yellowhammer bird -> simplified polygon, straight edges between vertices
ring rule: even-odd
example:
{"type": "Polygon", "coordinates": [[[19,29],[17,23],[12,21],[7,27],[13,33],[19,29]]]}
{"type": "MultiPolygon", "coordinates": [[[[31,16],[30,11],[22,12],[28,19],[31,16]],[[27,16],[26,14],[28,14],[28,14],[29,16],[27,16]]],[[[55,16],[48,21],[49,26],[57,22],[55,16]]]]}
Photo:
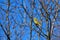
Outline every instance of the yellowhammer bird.
{"type": "Polygon", "coordinates": [[[38,18],[34,18],[34,23],[37,25],[41,26],[41,23],[36,19],[38,18]]]}

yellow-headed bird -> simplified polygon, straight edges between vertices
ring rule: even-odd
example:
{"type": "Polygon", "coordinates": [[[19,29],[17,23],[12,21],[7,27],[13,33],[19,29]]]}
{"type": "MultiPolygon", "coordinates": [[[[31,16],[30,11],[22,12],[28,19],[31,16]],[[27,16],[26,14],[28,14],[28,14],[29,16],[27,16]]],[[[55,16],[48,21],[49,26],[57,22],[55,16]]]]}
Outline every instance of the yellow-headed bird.
{"type": "Polygon", "coordinates": [[[41,23],[36,19],[38,18],[34,18],[34,23],[37,25],[41,26],[41,23]]]}

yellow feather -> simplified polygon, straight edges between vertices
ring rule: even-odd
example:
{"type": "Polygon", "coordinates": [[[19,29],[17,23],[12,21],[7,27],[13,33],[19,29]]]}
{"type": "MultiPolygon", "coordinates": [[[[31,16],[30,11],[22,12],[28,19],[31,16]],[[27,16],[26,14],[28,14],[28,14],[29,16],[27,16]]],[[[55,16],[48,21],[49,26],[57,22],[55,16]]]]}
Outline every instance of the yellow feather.
{"type": "Polygon", "coordinates": [[[38,18],[34,18],[34,23],[38,25],[40,24],[38,20],[36,19],[38,18]]]}

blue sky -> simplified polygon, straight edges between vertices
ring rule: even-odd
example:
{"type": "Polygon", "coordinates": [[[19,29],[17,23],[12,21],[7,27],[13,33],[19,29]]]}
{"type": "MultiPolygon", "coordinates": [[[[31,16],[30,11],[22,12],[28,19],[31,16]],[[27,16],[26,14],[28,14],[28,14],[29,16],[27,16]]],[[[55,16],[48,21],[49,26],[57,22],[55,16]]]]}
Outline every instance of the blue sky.
{"type": "MultiPolygon", "coordinates": [[[[17,34],[20,34],[18,37],[19,38],[21,35],[22,32],[24,32],[23,36],[21,37],[22,38],[22,40],[27,40],[27,38],[29,39],[30,35],[29,36],[30,28],[29,28],[29,25],[27,26],[28,25],[20,26],[20,24],[24,24],[24,17],[26,17],[26,22],[29,24],[30,23],[30,18],[27,16],[23,8],[19,8],[21,6],[22,0],[19,0],[19,1],[16,0],[16,1],[15,0],[10,0],[10,3],[13,3],[10,5],[10,9],[11,11],[9,12],[9,16],[8,17],[9,17],[9,21],[10,21],[11,25],[10,25],[11,36],[10,37],[11,37],[11,40],[17,40],[15,39],[17,35],[15,34],[15,30],[17,32],[17,34]],[[15,7],[18,7],[18,8],[15,8],[15,7]],[[13,29],[13,27],[16,27],[13,29]],[[18,2],[20,2],[18,3],[18,2]],[[16,20],[14,21],[14,20],[16,20]],[[16,24],[16,23],[18,23],[16,24]]],[[[30,0],[25,0],[25,1],[23,1],[23,4],[25,8],[27,6],[26,10],[27,9],[27,11],[30,14],[31,17],[32,12],[34,17],[36,17],[37,19],[40,20],[41,16],[40,14],[42,13],[39,11],[35,9],[42,8],[41,5],[40,5],[38,0],[35,0],[36,5],[35,6],[36,8],[32,9],[30,4],[32,0],[31,1],[30,0]],[[40,16],[39,15],[40,15],[40,16]]],[[[5,28],[6,26],[9,23],[6,21],[6,12],[3,11],[3,10],[1,10],[1,8],[0,8],[0,22],[4,26],[4,29],[6,30],[5,28]]],[[[0,0],[0,7],[2,7],[4,10],[7,10],[8,7],[7,6],[6,4],[9,4],[7,3],[7,0],[0,0]],[[3,2],[6,3],[6,4],[3,4],[3,2]]],[[[54,9],[56,7],[55,4],[53,4],[53,2],[51,2],[51,0],[50,0],[50,3],[49,3],[48,8],[47,8],[48,12],[51,12],[51,10],[49,10],[49,7],[51,7],[52,6],[53,10],[52,10],[52,13],[54,13],[54,9]]],[[[1,40],[3,38],[5,40],[7,39],[6,35],[4,34],[4,32],[0,26],[0,36],[2,36],[2,38],[0,37],[1,40]]],[[[36,35],[36,38],[34,40],[38,40],[38,36],[37,36],[37,33],[35,31],[32,31],[32,35],[36,35]]],[[[45,28],[46,25],[46,23],[44,22],[45,18],[42,18],[44,20],[42,21],[42,27],[45,28]]],[[[41,40],[47,40],[45,38],[41,37],[41,40]]],[[[45,4],[48,4],[47,0],[45,1],[45,4]]],[[[43,14],[45,12],[44,9],[42,9],[43,14]]],[[[53,16],[50,16],[51,19],[53,19],[53,16]]],[[[43,30],[44,33],[46,33],[46,31],[45,30],[43,30]]],[[[34,29],[34,26],[33,25],[35,24],[33,23],[32,27],[33,26],[34,29]]],[[[60,1],[57,2],[60,4],[60,1]]],[[[60,11],[59,12],[60,13],[60,11]]],[[[46,14],[45,14],[46,15],[46,14]]],[[[59,14],[60,15],[60,14],[59,14]]]]}

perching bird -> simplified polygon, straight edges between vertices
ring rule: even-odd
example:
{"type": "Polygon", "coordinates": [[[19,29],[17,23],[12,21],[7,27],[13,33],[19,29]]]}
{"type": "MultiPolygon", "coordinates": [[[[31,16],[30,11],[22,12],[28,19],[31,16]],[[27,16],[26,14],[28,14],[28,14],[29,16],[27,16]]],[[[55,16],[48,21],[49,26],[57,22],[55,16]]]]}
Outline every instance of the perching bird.
{"type": "Polygon", "coordinates": [[[41,23],[36,19],[38,18],[34,18],[34,23],[37,25],[41,26],[41,23]]]}

